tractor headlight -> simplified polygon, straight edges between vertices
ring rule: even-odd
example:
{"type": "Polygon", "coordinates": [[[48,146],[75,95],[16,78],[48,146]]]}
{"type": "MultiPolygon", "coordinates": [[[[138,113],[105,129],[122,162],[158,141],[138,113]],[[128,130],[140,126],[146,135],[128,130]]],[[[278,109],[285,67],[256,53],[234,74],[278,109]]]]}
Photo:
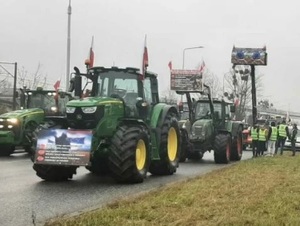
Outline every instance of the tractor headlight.
{"type": "Polygon", "coordinates": [[[57,112],[57,107],[53,107],[55,106],[51,107],[51,111],[53,112],[57,112]]]}
{"type": "Polygon", "coordinates": [[[75,112],[75,107],[66,107],[66,113],[71,113],[71,114],[75,112]]]}
{"type": "Polygon", "coordinates": [[[13,127],[13,125],[8,125],[8,129],[12,129],[13,127]]]}
{"type": "Polygon", "coordinates": [[[82,107],[82,112],[86,114],[88,114],[95,113],[97,109],[96,105],[95,107],[82,107]]]}
{"type": "Polygon", "coordinates": [[[13,124],[17,124],[18,123],[18,119],[16,118],[9,118],[11,119],[7,119],[7,121],[13,124]]]}
{"type": "Polygon", "coordinates": [[[0,129],[4,128],[4,125],[0,125],[0,129]]]}
{"type": "Polygon", "coordinates": [[[2,118],[0,118],[0,122],[3,122],[5,120],[2,118]]]}

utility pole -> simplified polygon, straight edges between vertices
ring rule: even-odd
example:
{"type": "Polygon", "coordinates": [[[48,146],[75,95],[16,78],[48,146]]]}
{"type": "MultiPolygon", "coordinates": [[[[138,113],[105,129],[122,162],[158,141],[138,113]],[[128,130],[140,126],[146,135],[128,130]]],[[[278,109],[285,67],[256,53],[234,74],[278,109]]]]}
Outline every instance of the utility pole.
{"type": "Polygon", "coordinates": [[[69,0],[68,12],[68,24],[67,41],[67,57],[66,74],[66,91],[70,90],[69,89],[70,77],[70,58],[71,42],[71,15],[72,11],[71,4],[71,0],[69,0]]]}

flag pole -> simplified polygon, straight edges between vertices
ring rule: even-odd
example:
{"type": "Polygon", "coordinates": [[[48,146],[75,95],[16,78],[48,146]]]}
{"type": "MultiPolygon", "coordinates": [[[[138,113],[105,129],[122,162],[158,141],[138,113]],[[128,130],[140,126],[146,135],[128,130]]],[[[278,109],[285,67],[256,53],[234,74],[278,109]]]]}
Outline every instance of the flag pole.
{"type": "Polygon", "coordinates": [[[68,13],[67,11],[68,17],[68,24],[67,41],[67,57],[66,74],[66,91],[70,90],[69,89],[70,77],[70,57],[71,41],[71,15],[72,11],[71,4],[71,0],[69,0],[68,13]]]}

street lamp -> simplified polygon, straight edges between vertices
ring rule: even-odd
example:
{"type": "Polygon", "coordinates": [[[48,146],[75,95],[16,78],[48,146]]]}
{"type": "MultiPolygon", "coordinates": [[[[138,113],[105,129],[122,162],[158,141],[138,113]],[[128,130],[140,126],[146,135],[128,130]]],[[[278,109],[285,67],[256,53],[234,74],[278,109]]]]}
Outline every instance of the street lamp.
{"type": "Polygon", "coordinates": [[[184,49],[183,52],[183,56],[182,69],[184,69],[185,59],[185,52],[186,50],[197,49],[204,48],[204,46],[197,46],[195,47],[189,47],[184,49]]]}

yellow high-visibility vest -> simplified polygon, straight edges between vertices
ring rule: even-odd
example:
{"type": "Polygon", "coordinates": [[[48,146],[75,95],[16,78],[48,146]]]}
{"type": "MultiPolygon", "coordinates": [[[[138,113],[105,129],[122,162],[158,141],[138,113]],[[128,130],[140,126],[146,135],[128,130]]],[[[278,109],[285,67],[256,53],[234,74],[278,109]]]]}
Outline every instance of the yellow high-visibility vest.
{"type": "Polygon", "coordinates": [[[266,131],[268,130],[264,129],[259,129],[259,133],[258,140],[261,141],[266,141],[266,131]]]}
{"type": "Polygon", "coordinates": [[[256,127],[255,130],[253,126],[251,129],[251,136],[252,140],[258,140],[258,135],[256,127]]]}
{"type": "Polygon", "coordinates": [[[278,132],[277,127],[270,127],[272,128],[272,132],[270,138],[271,141],[276,141],[277,140],[277,136],[278,132]]]}
{"type": "Polygon", "coordinates": [[[279,127],[279,136],[283,137],[287,137],[286,129],[286,125],[282,124],[280,124],[279,127]]]}

